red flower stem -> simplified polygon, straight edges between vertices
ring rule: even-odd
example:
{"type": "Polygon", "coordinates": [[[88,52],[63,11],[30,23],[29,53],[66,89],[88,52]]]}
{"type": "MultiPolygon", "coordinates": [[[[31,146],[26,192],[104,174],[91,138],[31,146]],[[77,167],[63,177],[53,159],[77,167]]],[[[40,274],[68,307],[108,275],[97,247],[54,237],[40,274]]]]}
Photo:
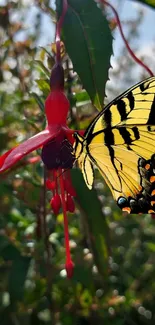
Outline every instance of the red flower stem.
{"type": "Polygon", "coordinates": [[[44,243],[47,256],[46,263],[46,271],[47,287],[47,291],[46,295],[49,302],[50,309],[50,313],[52,313],[52,306],[51,302],[52,300],[51,296],[52,280],[52,273],[51,262],[51,258],[49,242],[49,235],[46,220],[47,211],[46,210],[46,187],[47,171],[45,165],[44,168],[44,176],[43,180],[44,180],[42,191],[42,196],[43,194],[42,201],[42,209],[43,225],[44,243]]]}
{"type": "Polygon", "coordinates": [[[44,165],[44,176],[43,191],[42,189],[43,193],[42,204],[43,220],[43,226],[44,240],[46,252],[47,254],[48,264],[50,264],[50,256],[49,239],[48,240],[49,235],[47,230],[46,217],[46,168],[44,165]]]}
{"type": "Polygon", "coordinates": [[[99,1],[108,6],[111,8],[115,16],[119,30],[120,30],[120,33],[125,44],[127,49],[128,49],[129,52],[133,59],[147,71],[150,75],[151,76],[153,77],[154,76],[153,72],[149,69],[149,67],[142,62],[134,53],[130,47],[124,35],[124,33],[122,29],[121,23],[117,12],[115,8],[108,2],[104,0],[99,0],[99,1]]]}
{"type": "Polygon", "coordinates": [[[66,264],[71,262],[70,248],[69,245],[69,238],[68,223],[66,207],[65,197],[65,193],[63,181],[64,181],[63,178],[62,170],[60,170],[59,178],[60,182],[61,195],[62,203],[63,212],[64,218],[64,228],[65,240],[66,256],[66,264]]]}
{"type": "Polygon", "coordinates": [[[65,15],[67,11],[68,5],[68,4],[67,0],[63,0],[63,8],[62,13],[57,23],[56,30],[56,40],[55,38],[56,44],[56,62],[59,63],[60,63],[61,59],[61,49],[60,36],[62,27],[64,20],[65,15]]]}

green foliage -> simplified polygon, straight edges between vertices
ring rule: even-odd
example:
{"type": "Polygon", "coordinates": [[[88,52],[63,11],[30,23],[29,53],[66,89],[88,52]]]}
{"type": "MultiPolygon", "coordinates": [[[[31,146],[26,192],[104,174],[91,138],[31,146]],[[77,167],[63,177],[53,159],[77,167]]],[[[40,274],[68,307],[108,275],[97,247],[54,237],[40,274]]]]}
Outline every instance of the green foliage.
{"type": "Polygon", "coordinates": [[[94,255],[95,262],[100,272],[103,276],[104,281],[107,276],[108,271],[109,249],[110,251],[109,244],[109,231],[106,219],[102,211],[102,205],[98,198],[97,191],[94,189],[90,191],[87,187],[85,183],[82,175],[80,170],[72,170],[72,178],[73,184],[76,190],[77,195],[76,200],[79,206],[80,213],[82,217],[84,228],[88,237],[88,242],[90,242],[94,255]]]}
{"type": "MultiPolygon", "coordinates": [[[[64,35],[64,41],[66,50],[70,57],[73,64],[73,68],[78,74],[84,87],[88,93],[94,105],[100,110],[103,108],[103,102],[105,94],[105,87],[108,77],[108,70],[110,67],[110,59],[112,52],[112,37],[108,23],[105,16],[97,6],[94,0],[87,0],[83,1],[69,0],[68,3],[69,7],[68,8],[63,27],[64,35]]],[[[62,0],[57,0],[57,10],[60,16],[62,9],[62,0]]]]}
{"type": "MultiPolygon", "coordinates": [[[[72,172],[72,179],[77,193],[75,214],[69,214],[69,224],[71,252],[75,265],[75,271],[72,279],[67,279],[64,267],[65,259],[63,224],[62,212],[56,217],[51,210],[49,203],[52,193],[47,192],[46,210],[47,214],[45,224],[43,216],[44,205],[43,200],[44,195],[43,186],[43,170],[41,162],[31,163],[29,159],[40,155],[40,149],[21,161],[10,170],[0,176],[0,325],[68,325],[72,324],[79,325],[102,324],[111,325],[154,325],[155,283],[154,279],[155,267],[155,221],[149,216],[123,216],[113,200],[109,191],[98,172],[96,172],[95,190],[90,191],[86,188],[80,171],[75,168],[72,172]]],[[[39,48],[35,45],[40,43],[40,28],[42,20],[42,12],[49,11],[52,20],[55,16],[55,11],[49,9],[49,1],[36,1],[40,9],[34,20],[34,31],[30,34],[25,34],[25,40],[20,42],[16,41],[19,31],[26,33],[23,19],[26,9],[29,13],[30,8],[25,5],[20,1],[9,1],[4,7],[0,7],[0,26],[2,30],[0,68],[0,148],[1,152],[8,150],[20,142],[42,130],[45,126],[44,103],[49,91],[49,80],[50,70],[54,61],[49,49],[39,48]],[[20,23],[11,19],[14,13],[18,15],[20,23]]],[[[105,16],[92,0],[69,0],[69,7],[64,26],[64,38],[66,49],[73,62],[74,67],[80,78],[68,68],[70,61],[64,55],[65,81],[65,90],[71,104],[68,125],[74,129],[86,128],[96,113],[94,106],[90,104],[90,98],[99,110],[102,106],[112,51],[112,36],[105,16]],[[88,40],[83,36],[87,32],[88,40]],[[72,28],[67,24],[72,21],[72,28]]],[[[117,61],[119,69],[115,73],[116,86],[119,79],[119,72],[123,74],[123,80],[138,81],[133,79],[134,74],[130,74],[129,60],[123,49],[117,61]]],[[[136,39],[133,30],[128,27],[131,40],[136,39]]],[[[116,87],[110,89],[112,96],[119,93],[116,87]]],[[[133,27],[136,32],[140,22],[134,21],[133,27]]],[[[57,0],[57,4],[59,11],[61,2],[57,0]]]]}
{"type": "Polygon", "coordinates": [[[137,1],[147,5],[153,8],[155,8],[155,0],[135,0],[137,1]]]}

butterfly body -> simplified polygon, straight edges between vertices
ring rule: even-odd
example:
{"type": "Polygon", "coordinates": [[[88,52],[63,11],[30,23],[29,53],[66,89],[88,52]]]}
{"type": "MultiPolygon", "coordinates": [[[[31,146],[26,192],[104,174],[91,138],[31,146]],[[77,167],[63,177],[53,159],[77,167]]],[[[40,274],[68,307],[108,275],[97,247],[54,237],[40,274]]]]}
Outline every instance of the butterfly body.
{"type": "Polygon", "coordinates": [[[110,188],[115,199],[119,207],[124,211],[131,213],[155,213],[155,131],[155,78],[152,77],[136,85],[115,99],[102,110],[91,123],[88,127],[83,137],[76,133],[75,137],[74,154],[82,171],[85,181],[90,190],[92,187],[94,178],[93,165],[97,167],[110,188]]]}

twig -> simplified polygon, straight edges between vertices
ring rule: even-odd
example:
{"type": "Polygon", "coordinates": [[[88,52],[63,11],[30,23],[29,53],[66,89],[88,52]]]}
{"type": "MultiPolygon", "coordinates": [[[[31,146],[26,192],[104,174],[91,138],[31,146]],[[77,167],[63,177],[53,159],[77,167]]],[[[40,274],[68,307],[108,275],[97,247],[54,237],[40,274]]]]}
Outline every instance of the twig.
{"type": "Polygon", "coordinates": [[[120,31],[120,33],[125,44],[127,49],[128,49],[129,52],[133,59],[147,71],[150,75],[151,76],[153,77],[154,75],[153,73],[146,64],[143,63],[135,54],[130,47],[127,40],[126,40],[122,27],[119,17],[119,16],[115,8],[108,2],[104,0],[99,0],[100,2],[101,3],[106,5],[110,7],[112,10],[115,16],[118,27],[120,31]]]}

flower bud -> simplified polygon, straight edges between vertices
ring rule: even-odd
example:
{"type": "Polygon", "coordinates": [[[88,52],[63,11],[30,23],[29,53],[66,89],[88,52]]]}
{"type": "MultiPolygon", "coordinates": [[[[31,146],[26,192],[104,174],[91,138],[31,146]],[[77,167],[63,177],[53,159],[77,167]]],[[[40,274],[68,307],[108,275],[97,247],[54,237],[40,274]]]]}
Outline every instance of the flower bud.
{"type": "Polygon", "coordinates": [[[64,88],[64,71],[62,65],[60,63],[56,63],[53,68],[51,73],[50,82],[50,87],[52,91],[55,90],[62,90],[63,92],[64,88]]]}
{"type": "Polygon", "coordinates": [[[61,199],[59,194],[57,193],[56,193],[51,200],[50,203],[51,206],[55,215],[58,215],[61,205],[61,199]]]}
{"type": "Polygon", "coordinates": [[[50,181],[48,178],[46,181],[46,187],[48,190],[52,190],[52,191],[56,189],[56,182],[54,181],[50,181]]]}
{"type": "Polygon", "coordinates": [[[69,212],[73,213],[75,210],[75,205],[74,201],[70,195],[67,195],[66,204],[66,210],[69,212]]]}

